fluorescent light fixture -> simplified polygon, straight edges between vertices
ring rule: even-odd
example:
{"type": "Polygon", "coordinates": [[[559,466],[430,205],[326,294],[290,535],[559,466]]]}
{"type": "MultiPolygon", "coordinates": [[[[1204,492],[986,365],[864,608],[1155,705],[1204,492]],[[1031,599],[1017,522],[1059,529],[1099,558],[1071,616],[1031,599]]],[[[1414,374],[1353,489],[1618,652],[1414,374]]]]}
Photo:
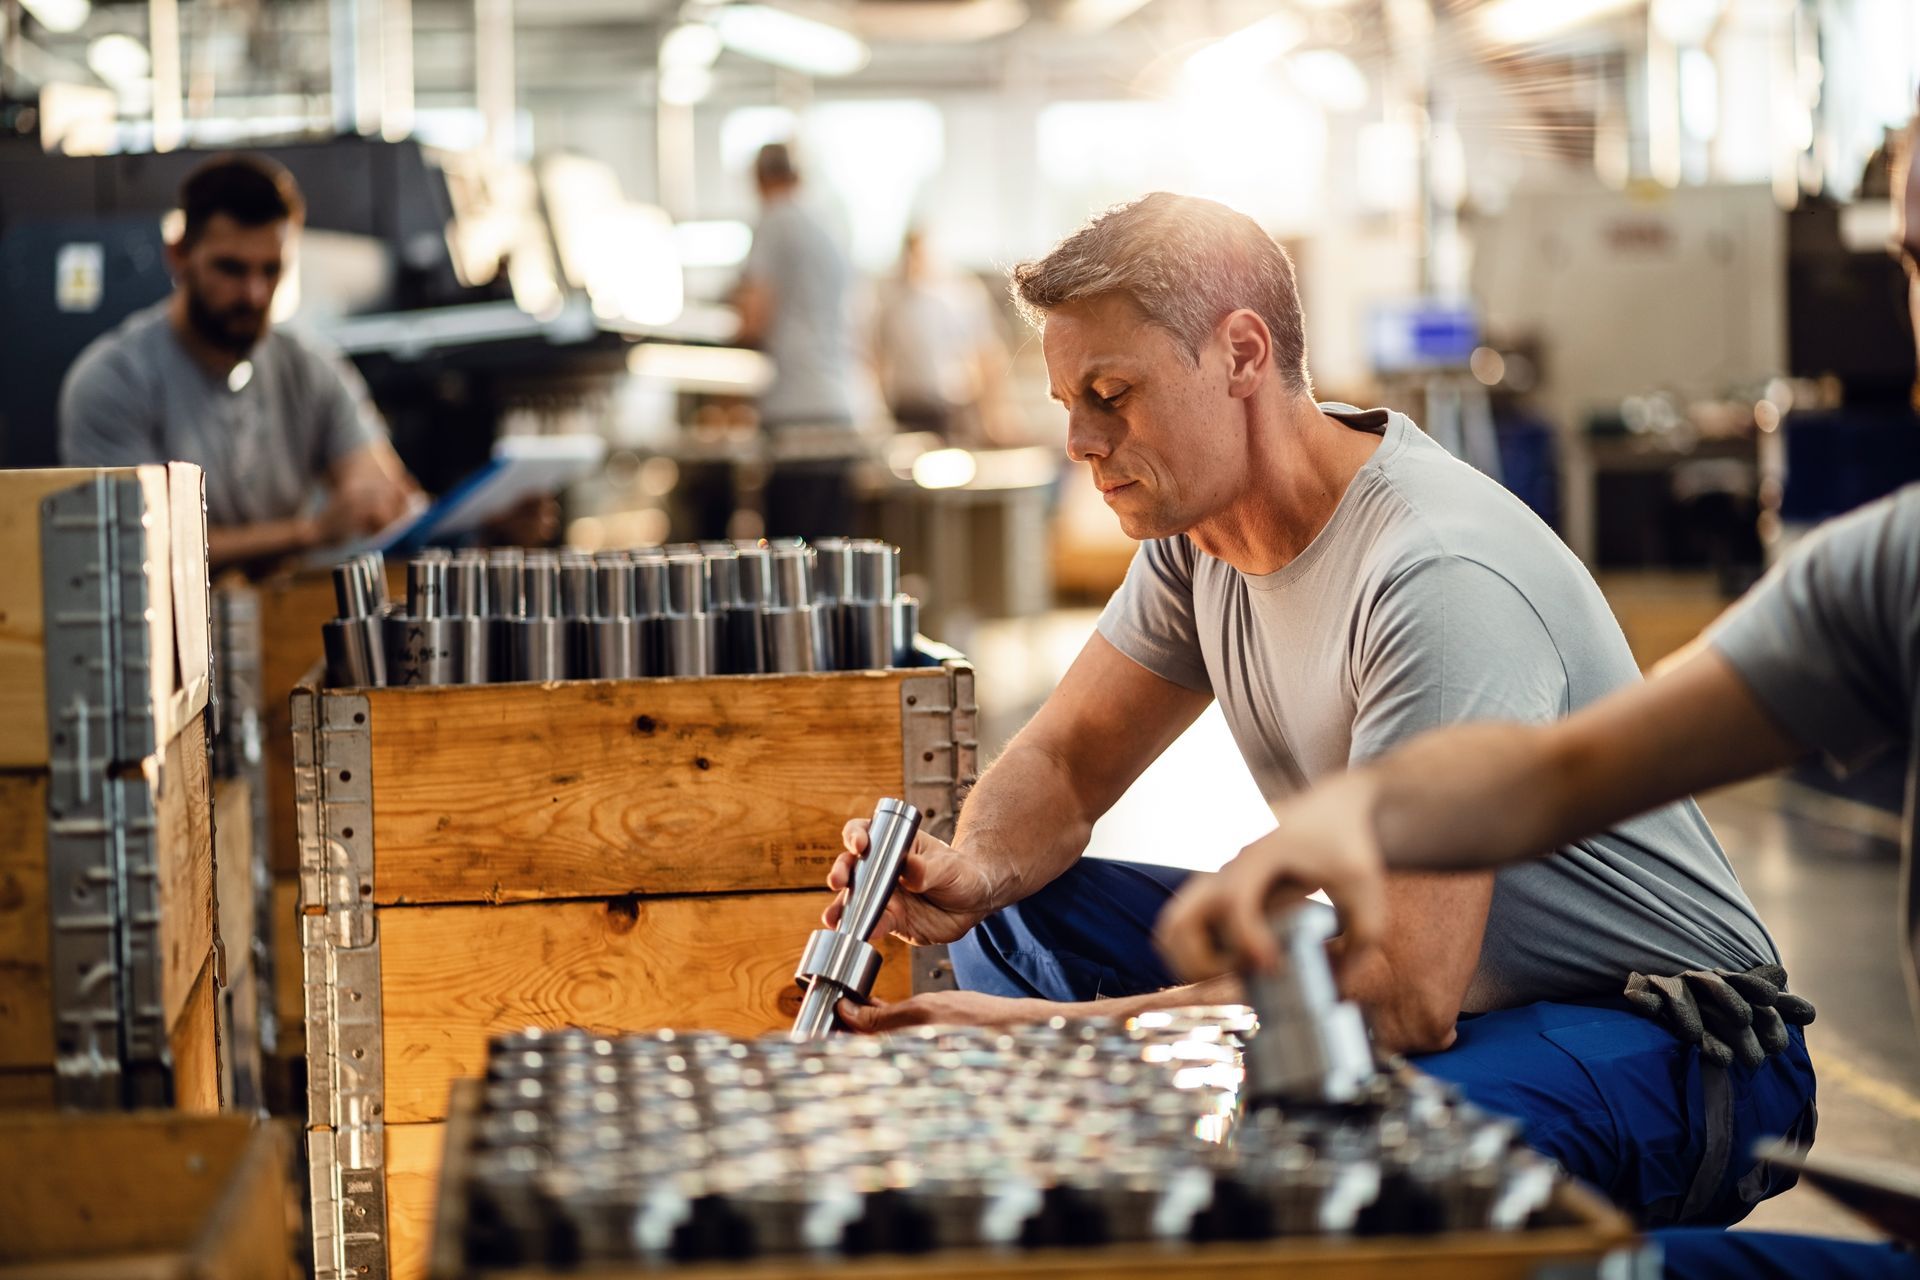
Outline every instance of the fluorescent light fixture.
{"type": "Polygon", "coordinates": [[[871,57],[867,45],[848,30],[767,4],[730,4],[716,11],[711,19],[722,43],[729,49],[774,65],[816,76],[845,76],[862,69],[871,57]]]}
{"type": "Polygon", "coordinates": [[[22,0],[22,5],[27,13],[49,31],[58,34],[68,34],[77,30],[85,23],[91,12],[91,0],[22,0]]]}
{"type": "Polygon", "coordinates": [[[977,465],[973,455],[965,449],[947,448],[931,450],[920,455],[912,464],[911,473],[916,484],[925,489],[946,489],[963,487],[975,478],[977,465]]]}
{"type": "Polygon", "coordinates": [[[127,35],[115,33],[98,37],[89,44],[86,56],[87,65],[103,82],[118,88],[146,79],[151,75],[152,64],[149,52],[140,42],[127,35]]]}
{"type": "Polygon", "coordinates": [[[734,220],[683,221],[674,227],[673,236],[682,266],[689,268],[721,268],[737,266],[745,260],[751,246],[752,230],[745,222],[734,220]]]}
{"type": "Polygon", "coordinates": [[[1684,47],[1702,45],[1711,34],[1724,10],[1725,0],[1652,0],[1650,14],[1653,25],[1662,37],[1675,45],[1684,47]]]}
{"type": "Polygon", "coordinates": [[[1329,48],[1300,51],[1287,58],[1286,65],[1290,78],[1299,91],[1328,111],[1344,113],[1358,111],[1366,105],[1369,95],[1368,81],[1357,65],[1345,54],[1329,48]]]}
{"type": "Polygon", "coordinates": [[[712,27],[704,23],[686,23],[676,27],[663,38],[659,50],[659,64],[663,69],[690,68],[708,69],[712,67],[722,49],[721,37],[712,27]]]}
{"type": "Polygon", "coordinates": [[[757,395],[772,382],[773,369],[771,360],[760,352],[744,348],[707,347],[661,342],[643,342],[633,348],[628,357],[628,369],[633,375],[663,380],[685,390],[737,395],[757,395]]]}
{"type": "Polygon", "coordinates": [[[663,67],[660,72],[658,91],[662,103],[679,106],[692,106],[705,99],[712,89],[713,73],[705,67],[663,67]]]}
{"type": "Polygon", "coordinates": [[[1644,6],[1647,0],[1497,0],[1480,11],[1479,22],[1483,33],[1496,42],[1522,44],[1543,40],[1592,21],[1644,6]]]}
{"type": "Polygon", "coordinates": [[[1277,12],[1239,31],[1206,45],[1187,59],[1182,70],[1182,78],[1192,84],[1216,86],[1234,82],[1263,73],[1282,56],[1298,46],[1308,36],[1304,23],[1290,12],[1277,12]]]}

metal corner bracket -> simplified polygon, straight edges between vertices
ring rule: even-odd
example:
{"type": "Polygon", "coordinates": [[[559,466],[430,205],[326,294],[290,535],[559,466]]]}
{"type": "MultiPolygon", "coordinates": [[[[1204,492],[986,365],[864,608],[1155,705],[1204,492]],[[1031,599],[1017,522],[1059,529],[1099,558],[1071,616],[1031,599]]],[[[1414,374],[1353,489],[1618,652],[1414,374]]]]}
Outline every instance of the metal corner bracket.
{"type": "Polygon", "coordinates": [[[384,1082],[379,939],[373,897],[371,706],[365,695],[324,693],[304,687],[293,694],[295,788],[300,857],[302,943],[308,1041],[308,1147],[317,1280],[382,1280],[389,1274],[384,1145],[384,1082]]]}

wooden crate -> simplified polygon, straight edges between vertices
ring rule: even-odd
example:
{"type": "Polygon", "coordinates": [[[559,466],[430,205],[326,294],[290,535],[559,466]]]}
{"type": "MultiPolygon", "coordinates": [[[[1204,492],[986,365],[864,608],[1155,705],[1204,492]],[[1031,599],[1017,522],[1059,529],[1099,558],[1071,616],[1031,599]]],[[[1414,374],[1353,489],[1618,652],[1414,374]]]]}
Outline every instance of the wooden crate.
{"type": "MultiPolygon", "coordinates": [[[[1637,1274],[1628,1261],[1640,1248],[1629,1220],[1595,1193],[1569,1181],[1558,1186],[1542,1222],[1519,1233],[1478,1232],[1419,1237],[1301,1238],[1244,1244],[1216,1244],[1174,1249],[1129,1246],[1044,1250],[1021,1254],[956,1252],[846,1260],[768,1260],[737,1264],[711,1263],[668,1269],[600,1267],[590,1273],[602,1280],[633,1280],[673,1273],[708,1280],[822,1280],[849,1276],[869,1280],[909,1275],[918,1280],[1067,1280],[1071,1277],[1133,1277],[1139,1280],[1254,1280],[1279,1275],[1315,1280],[1371,1280],[1385,1276],[1415,1280],[1534,1280],[1543,1275],[1637,1274]]],[[[464,1181],[471,1157],[481,1099],[481,1081],[464,1079],[455,1086],[441,1159],[435,1162],[434,1227],[427,1247],[431,1280],[461,1280],[475,1274],[463,1264],[464,1181]]],[[[557,1280],[564,1273],[540,1268],[515,1268],[481,1272],[492,1280],[557,1280]]]]}
{"type": "MultiPolygon", "coordinates": [[[[308,1048],[309,1143],[318,1275],[423,1276],[436,1159],[451,1081],[482,1070],[488,1037],[524,1027],[581,1025],[607,1033],[667,1026],[756,1034],[790,1024],[800,1000],[792,969],[827,900],[823,888],[845,821],[893,794],[918,805],[933,832],[950,834],[961,787],[974,771],[972,669],[957,659],[938,666],[882,672],[333,691],[305,683],[292,698],[308,1048]]],[[[895,999],[911,989],[905,950],[889,943],[877,994],[895,999]]]]}
{"type": "Polygon", "coordinates": [[[94,1116],[68,1114],[0,1115],[0,1150],[6,1151],[12,1174],[0,1180],[0,1280],[136,1280],[292,1280],[298,1273],[289,1226],[291,1135],[279,1126],[257,1126],[236,1117],[188,1117],[166,1111],[94,1116]]]}
{"type": "Polygon", "coordinates": [[[223,1096],[243,1111],[257,1110],[262,1104],[262,1011],[271,1011],[272,993],[263,986],[268,977],[257,964],[255,942],[268,922],[259,919],[258,867],[255,846],[254,781],[247,777],[226,777],[213,780],[217,939],[223,983],[220,999],[220,1024],[222,1031],[223,1096]]]}
{"type": "MultiPolygon", "coordinates": [[[[154,845],[158,867],[160,996],[172,1051],[175,1105],[195,1113],[219,1110],[224,1096],[216,993],[221,969],[215,958],[216,883],[212,840],[213,805],[205,717],[192,718],[158,758],[142,762],[138,784],[147,790],[157,818],[154,845]]],[[[0,771],[0,1077],[0,1105],[42,1105],[52,1100],[57,1041],[52,989],[47,852],[47,773],[43,771],[0,771]]]]}
{"type": "Polygon", "coordinates": [[[53,750],[47,722],[46,670],[48,637],[43,608],[41,500],[102,474],[135,477],[144,493],[145,581],[149,608],[147,670],[155,742],[169,742],[206,707],[209,688],[208,600],[202,479],[199,467],[180,463],[124,469],[53,469],[0,472],[0,620],[0,769],[45,768],[53,750]]]}
{"type": "Polygon", "coordinates": [[[97,1106],[119,1101],[111,1084],[89,1092],[85,1082],[110,1080],[115,1063],[88,1074],[81,1032],[62,1031],[57,1002],[76,958],[87,980],[66,997],[82,1004],[104,990],[113,996],[94,1012],[105,1022],[130,1018],[143,1046],[129,1049],[111,1034],[112,1053],[144,1066],[140,1096],[172,1095],[182,1107],[210,1111],[220,1105],[220,1047],[213,1013],[221,971],[214,952],[215,895],[207,712],[210,666],[204,506],[199,468],[174,464],[133,468],[0,472],[0,754],[0,1105],[41,1105],[59,1096],[97,1106]],[[107,875],[128,894],[111,917],[101,911],[97,875],[107,875]],[[57,903],[49,890],[77,866],[87,871],[57,903]]]}

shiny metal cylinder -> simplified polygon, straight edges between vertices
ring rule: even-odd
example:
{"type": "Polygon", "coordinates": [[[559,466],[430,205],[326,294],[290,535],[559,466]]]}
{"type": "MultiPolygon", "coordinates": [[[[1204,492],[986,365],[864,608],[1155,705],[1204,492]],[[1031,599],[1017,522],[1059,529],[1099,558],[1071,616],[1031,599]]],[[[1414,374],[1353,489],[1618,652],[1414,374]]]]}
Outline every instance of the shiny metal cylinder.
{"type": "Polygon", "coordinates": [[[906,858],[917,836],[921,815],[915,806],[893,797],[879,800],[869,830],[869,850],[854,868],[845,910],[837,929],[816,931],[810,938],[795,975],[809,987],[790,1034],[794,1041],[823,1039],[833,1026],[833,1008],[844,995],[865,999],[880,968],[880,956],[868,942],[891,899],[906,858]]]}
{"type": "Polygon", "coordinates": [[[329,619],[322,627],[328,687],[378,687],[385,684],[384,641],[378,636],[379,620],[369,618],[329,619]]]}
{"type": "Polygon", "coordinates": [[[804,545],[784,545],[772,549],[772,604],[788,608],[811,606],[816,601],[813,586],[815,553],[804,545]]]}
{"type": "Polygon", "coordinates": [[[780,673],[804,673],[818,670],[816,650],[815,609],[808,607],[796,608],[773,605],[758,615],[764,637],[765,671],[780,673]]]}
{"type": "Polygon", "coordinates": [[[896,668],[914,665],[915,645],[919,630],[920,612],[920,601],[915,597],[901,593],[894,597],[892,613],[892,657],[889,665],[896,668]]]}
{"type": "Polygon", "coordinates": [[[851,594],[852,572],[852,545],[846,538],[830,537],[815,540],[812,544],[815,555],[813,580],[815,602],[837,601],[851,594]]]}
{"type": "Polygon", "coordinates": [[[669,594],[667,558],[659,552],[638,552],[632,556],[633,579],[632,598],[632,611],[636,617],[656,617],[667,613],[669,594]]]}
{"type": "Polygon", "coordinates": [[[356,560],[360,568],[365,586],[365,594],[372,604],[368,612],[378,612],[380,608],[390,603],[387,585],[384,554],[378,551],[370,551],[356,560]]]}
{"type": "Polygon", "coordinates": [[[492,657],[495,620],[487,617],[462,615],[451,619],[455,655],[455,683],[473,685],[489,683],[494,677],[492,657]]]}
{"type": "Polygon", "coordinates": [[[775,602],[773,575],[773,554],[771,548],[760,543],[736,544],[738,585],[736,599],[736,606],[762,607],[775,602]]]}
{"type": "Polygon", "coordinates": [[[457,639],[454,620],[443,617],[414,617],[408,614],[392,613],[383,620],[386,649],[387,683],[394,687],[451,685],[459,682],[457,639]]]}
{"type": "Polygon", "coordinates": [[[1259,1031],[1250,1038],[1244,1053],[1247,1095],[1251,1103],[1336,1104],[1355,1101],[1374,1078],[1376,1065],[1360,1008],[1340,999],[1324,945],[1337,929],[1332,911],[1317,903],[1305,903],[1277,913],[1271,920],[1281,959],[1274,973],[1243,973],[1249,1000],[1259,1020],[1259,1031]]]}
{"type": "Polygon", "coordinates": [[[843,600],[836,606],[838,641],[836,670],[869,670],[889,666],[893,653],[893,605],[891,601],[843,600]]]}
{"type": "Polygon", "coordinates": [[[657,674],[677,676],[696,676],[713,674],[712,667],[713,642],[710,616],[704,613],[670,613],[658,621],[661,644],[660,656],[664,669],[657,674]]]}
{"type": "Polygon", "coordinates": [[[706,559],[696,551],[674,551],[667,554],[665,564],[667,593],[663,612],[679,614],[691,614],[704,611],[706,603],[706,559]]]}
{"type": "Polygon", "coordinates": [[[448,576],[449,562],[442,558],[422,555],[409,560],[407,566],[408,616],[419,619],[440,618],[448,615],[448,576]]]}
{"type": "Polygon", "coordinates": [[[525,557],[522,572],[524,603],[524,616],[531,618],[556,618],[561,616],[559,609],[559,566],[556,558],[551,552],[534,552],[525,557]]]}
{"type": "Polygon", "coordinates": [[[597,617],[586,623],[590,633],[588,676],[601,679],[626,679],[641,675],[641,622],[629,616],[597,617]]]}
{"type": "Polygon", "coordinates": [[[849,550],[848,583],[847,598],[871,601],[890,601],[898,593],[899,575],[899,549],[887,543],[861,539],[851,544],[849,550]]]}
{"type": "Polygon", "coordinates": [[[375,603],[370,591],[365,567],[359,558],[332,567],[332,579],[336,602],[337,618],[352,619],[365,617],[374,613],[375,603]]]}
{"type": "Polygon", "coordinates": [[[564,620],[556,617],[529,617],[509,620],[508,633],[510,638],[509,679],[516,681],[550,681],[566,678],[566,636],[564,620]]]}
{"type": "Polygon", "coordinates": [[[726,612],[724,620],[727,657],[724,670],[734,674],[759,674],[769,670],[769,656],[762,609],[759,605],[737,605],[726,612]]]}

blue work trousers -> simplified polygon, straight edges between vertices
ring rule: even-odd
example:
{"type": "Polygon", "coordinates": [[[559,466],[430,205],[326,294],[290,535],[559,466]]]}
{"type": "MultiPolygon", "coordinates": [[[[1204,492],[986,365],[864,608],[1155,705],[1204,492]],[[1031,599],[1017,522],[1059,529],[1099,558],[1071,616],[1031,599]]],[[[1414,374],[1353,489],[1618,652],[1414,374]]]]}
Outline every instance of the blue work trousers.
{"type": "MultiPolygon", "coordinates": [[[[1620,1004],[1542,1003],[1461,1018],[1456,1043],[1445,1052],[1412,1058],[1416,1066],[1457,1086],[1468,1100],[1522,1121],[1530,1144],[1612,1198],[1645,1225],[1725,1225],[1744,1218],[1754,1204],[1793,1185],[1794,1173],[1757,1165],[1750,1155],[1758,1141],[1785,1136],[1810,1145],[1814,1121],[1814,1077],[1799,1028],[1792,1028],[1790,1048],[1755,1068],[1713,1068],[1665,1029],[1620,1004]]],[[[1144,993],[1176,984],[1151,942],[1152,924],[1188,873],[1179,869],[1084,858],[1031,897],[984,920],[950,949],[954,973],[963,990],[1067,1002],[1144,993]]]]}
{"type": "Polygon", "coordinates": [[[1703,1228],[1680,1228],[1652,1233],[1663,1252],[1663,1276],[1672,1280],[1920,1280],[1920,1257],[1901,1246],[1751,1231],[1725,1231],[1703,1228]]]}

